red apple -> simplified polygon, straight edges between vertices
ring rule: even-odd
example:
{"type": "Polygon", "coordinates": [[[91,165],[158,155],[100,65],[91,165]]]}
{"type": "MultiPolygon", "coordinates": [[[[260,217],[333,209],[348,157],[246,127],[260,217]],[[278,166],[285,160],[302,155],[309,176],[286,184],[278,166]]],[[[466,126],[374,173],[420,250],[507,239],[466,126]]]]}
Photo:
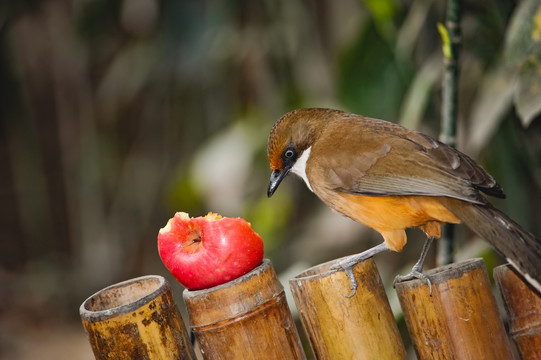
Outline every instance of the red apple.
{"type": "Polygon", "coordinates": [[[263,256],[263,243],[259,235],[253,230],[248,222],[240,218],[226,218],[214,213],[210,213],[203,217],[190,218],[187,213],[177,212],[159,232],[158,237],[158,250],[163,263],[176,279],[185,287],[192,290],[209,288],[237,278],[252,270],[262,262],[263,256]]]}

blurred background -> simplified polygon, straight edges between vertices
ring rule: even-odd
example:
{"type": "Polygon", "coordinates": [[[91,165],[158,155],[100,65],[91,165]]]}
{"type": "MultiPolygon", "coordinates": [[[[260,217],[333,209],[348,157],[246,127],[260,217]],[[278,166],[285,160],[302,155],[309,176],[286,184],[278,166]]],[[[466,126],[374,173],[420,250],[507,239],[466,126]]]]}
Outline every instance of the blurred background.
{"type": "MultiPolygon", "coordinates": [[[[157,232],[177,210],[199,216],[211,211],[246,218],[265,241],[265,251],[287,288],[287,280],[312,265],[367,249],[381,241],[377,233],[329,211],[297,178],[289,177],[270,200],[265,194],[270,173],[266,157],[266,140],[272,124],[285,112],[301,107],[332,107],[400,123],[438,138],[441,117],[442,43],[436,24],[445,20],[445,2],[428,0],[304,1],[278,0],[117,0],[1,0],[0,15],[0,359],[93,359],[77,310],[84,299],[108,285],[145,274],[166,275],[182,309],[182,287],[171,278],[159,258],[156,246],[157,232]]],[[[458,147],[479,161],[501,183],[509,198],[494,203],[535,235],[541,236],[541,1],[463,1],[458,147]]],[[[396,274],[407,272],[418,257],[424,236],[416,230],[409,232],[409,243],[401,254],[382,254],[375,257],[398,320],[400,310],[393,298],[392,281],[396,274]]],[[[483,256],[489,269],[503,262],[483,241],[459,227],[456,259],[483,256]]],[[[435,248],[426,264],[435,267],[435,248]]]]}

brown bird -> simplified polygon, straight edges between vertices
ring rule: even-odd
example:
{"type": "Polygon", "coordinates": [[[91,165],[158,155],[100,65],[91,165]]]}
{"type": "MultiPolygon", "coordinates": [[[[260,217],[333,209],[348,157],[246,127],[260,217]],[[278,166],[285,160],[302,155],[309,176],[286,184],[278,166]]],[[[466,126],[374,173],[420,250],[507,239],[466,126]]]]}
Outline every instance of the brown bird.
{"type": "Polygon", "coordinates": [[[418,227],[426,233],[427,238],[419,260],[408,275],[398,278],[398,280],[417,278],[428,280],[422,273],[424,259],[432,241],[439,238],[442,223],[464,223],[498,250],[537,290],[541,292],[541,243],[514,221],[491,205],[482,193],[501,198],[505,196],[499,184],[470,157],[426,135],[389,122],[330,109],[313,108],[297,110],[287,113],[275,123],[269,135],[267,153],[272,171],[267,196],[272,196],[281,182],[290,171],[304,179],[308,188],[332,209],[379,232],[383,238],[383,243],[361,253],[342,260],[337,267],[345,270],[350,278],[353,296],[357,285],[351,269],[354,265],[384,250],[401,251],[407,242],[405,228],[418,227]]]}

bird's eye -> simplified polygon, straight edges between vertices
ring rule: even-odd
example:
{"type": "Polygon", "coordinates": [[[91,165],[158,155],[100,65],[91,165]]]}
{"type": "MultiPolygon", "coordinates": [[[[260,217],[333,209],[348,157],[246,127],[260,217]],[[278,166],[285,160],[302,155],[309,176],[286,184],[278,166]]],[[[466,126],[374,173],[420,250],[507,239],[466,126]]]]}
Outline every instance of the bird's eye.
{"type": "Polygon", "coordinates": [[[295,154],[295,151],[291,149],[287,149],[284,153],[284,156],[287,158],[293,158],[295,154]]]}

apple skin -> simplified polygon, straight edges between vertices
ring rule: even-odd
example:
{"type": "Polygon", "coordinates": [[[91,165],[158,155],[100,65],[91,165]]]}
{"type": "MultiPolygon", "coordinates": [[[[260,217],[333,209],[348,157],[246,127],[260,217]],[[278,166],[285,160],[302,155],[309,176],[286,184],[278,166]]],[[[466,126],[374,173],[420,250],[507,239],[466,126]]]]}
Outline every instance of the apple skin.
{"type": "Polygon", "coordinates": [[[245,274],[261,264],[263,257],[263,241],[247,221],[241,218],[224,218],[217,214],[210,213],[204,217],[190,218],[187,213],[177,212],[159,232],[158,237],[158,250],[163,263],[175,278],[185,287],[190,290],[204,289],[219,285],[237,278],[245,274]]]}

